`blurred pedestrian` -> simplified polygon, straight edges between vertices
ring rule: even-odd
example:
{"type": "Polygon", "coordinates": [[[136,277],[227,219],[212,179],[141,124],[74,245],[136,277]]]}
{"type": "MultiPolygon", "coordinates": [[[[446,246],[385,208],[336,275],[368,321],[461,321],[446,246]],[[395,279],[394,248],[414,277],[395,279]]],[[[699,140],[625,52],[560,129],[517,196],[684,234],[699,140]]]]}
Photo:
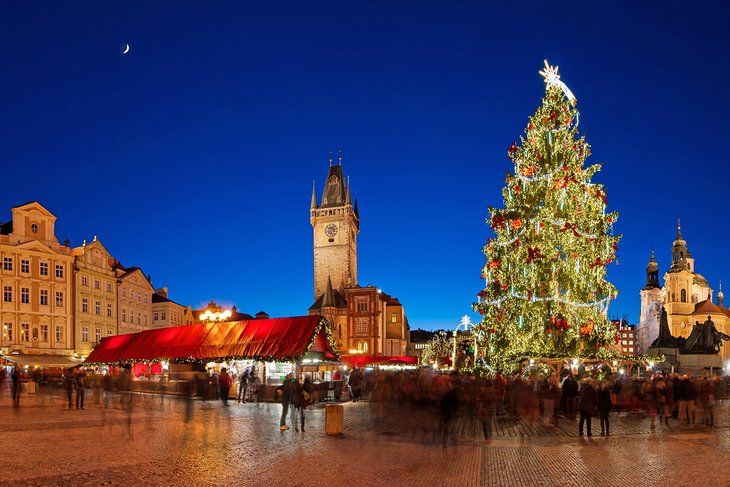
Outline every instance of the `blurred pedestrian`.
{"type": "Polygon", "coordinates": [[[477,401],[478,399],[478,415],[482,428],[485,444],[490,441],[492,434],[492,423],[494,419],[496,411],[496,398],[494,384],[491,380],[486,379],[479,391],[477,401]]]}
{"type": "Polygon", "coordinates": [[[609,416],[612,406],[612,394],[606,383],[602,381],[597,392],[597,404],[601,428],[601,435],[610,436],[609,416]]]}
{"type": "Polygon", "coordinates": [[[579,435],[583,437],[584,423],[587,423],[587,436],[592,436],[591,427],[591,418],[597,404],[596,396],[596,392],[589,379],[585,379],[580,390],[578,405],[580,415],[579,426],[579,435]]]}
{"type": "Polygon", "coordinates": [[[247,367],[239,376],[238,380],[237,403],[246,403],[246,400],[245,400],[249,378],[250,368],[247,367]]]}
{"type": "Polygon", "coordinates": [[[291,400],[292,396],[292,392],[291,381],[293,377],[293,373],[288,373],[286,378],[282,385],[276,388],[276,392],[280,392],[281,396],[282,412],[280,419],[280,430],[283,431],[290,429],[286,424],[286,418],[291,400]]]}
{"type": "Polygon", "coordinates": [[[354,367],[350,372],[348,380],[348,384],[350,388],[352,400],[354,402],[358,402],[360,399],[363,378],[362,375],[357,367],[354,367]]]}
{"type": "Polygon", "coordinates": [[[84,410],[85,385],[85,374],[82,370],[76,375],[75,380],[74,387],[76,391],[76,409],[84,410]]]}
{"type": "Polygon", "coordinates": [[[18,409],[20,404],[21,382],[21,378],[19,366],[15,365],[12,370],[11,375],[11,380],[13,407],[18,409]]]}
{"type": "Polygon", "coordinates": [[[575,418],[575,406],[576,398],[578,395],[578,383],[572,373],[569,373],[567,377],[564,380],[562,385],[561,402],[561,408],[565,416],[571,418],[575,418]]]}
{"type": "Polygon", "coordinates": [[[219,376],[218,377],[218,384],[220,391],[220,397],[222,401],[224,406],[229,406],[228,401],[229,392],[232,385],[232,381],[231,377],[228,373],[226,368],[222,368],[219,376]]]}
{"type": "Polygon", "coordinates": [[[75,390],[75,379],[73,369],[68,368],[63,376],[63,382],[67,398],[68,404],[68,409],[73,409],[73,394],[75,390]]]}

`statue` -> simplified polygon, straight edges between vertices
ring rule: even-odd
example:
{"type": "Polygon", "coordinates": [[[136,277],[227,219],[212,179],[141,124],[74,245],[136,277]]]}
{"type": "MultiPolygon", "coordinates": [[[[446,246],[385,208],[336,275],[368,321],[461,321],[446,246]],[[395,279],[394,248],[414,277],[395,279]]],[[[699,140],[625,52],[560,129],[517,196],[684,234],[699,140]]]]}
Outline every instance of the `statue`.
{"type": "Polygon", "coordinates": [[[650,348],[674,348],[679,347],[678,339],[671,335],[668,323],[668,318],[666,310],[662,306],[659,334],[657,338],[651,343],[650,348]]]}
{"type": "Polygon", "coordinates": [[[719,353],[723,340],[730,340],[730,337],[718,331],[715,326],[709,315],[707,319],[703,324],[696,322],[692,331],[686,341],[683,348],[683,353],[700,353],[715,354],[719,353]]]}

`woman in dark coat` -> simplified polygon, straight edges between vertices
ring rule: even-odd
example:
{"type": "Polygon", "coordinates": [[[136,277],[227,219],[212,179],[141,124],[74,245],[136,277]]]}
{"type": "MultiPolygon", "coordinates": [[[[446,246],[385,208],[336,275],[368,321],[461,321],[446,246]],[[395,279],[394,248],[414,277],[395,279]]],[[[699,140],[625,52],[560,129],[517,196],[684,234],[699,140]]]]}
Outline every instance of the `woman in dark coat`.
{"type": "Polygon", "coordinates": [[[611,392],[606,383],[602,381],[597,392],[598,410],[600,418],[601,428],[601,435],[609,436],[609,414],[612,407],[611,392]]]}

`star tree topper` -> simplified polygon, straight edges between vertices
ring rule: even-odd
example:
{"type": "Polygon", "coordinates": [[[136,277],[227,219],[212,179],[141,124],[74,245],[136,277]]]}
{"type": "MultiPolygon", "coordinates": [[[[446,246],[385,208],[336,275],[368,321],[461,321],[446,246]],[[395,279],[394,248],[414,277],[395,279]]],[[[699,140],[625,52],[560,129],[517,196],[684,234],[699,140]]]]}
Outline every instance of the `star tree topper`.
{"type": "Polygon", "coordinates": [[[550,86],[554,85],[559,87],[572,104],[576,104],[576,99],[574,95],[564,82],[560,80],[560,76],[558,73],[558,67],[549,65],[547,60],[544,60],[545,65],[545,69],[539,72],[545,79],[546,84],[550,86]]]}

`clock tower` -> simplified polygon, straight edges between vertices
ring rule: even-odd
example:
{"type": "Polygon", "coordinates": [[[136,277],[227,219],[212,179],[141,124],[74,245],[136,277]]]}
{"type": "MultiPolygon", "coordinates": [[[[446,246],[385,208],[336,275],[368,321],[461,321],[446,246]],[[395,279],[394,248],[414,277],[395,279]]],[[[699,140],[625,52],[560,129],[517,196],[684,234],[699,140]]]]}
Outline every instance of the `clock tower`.
{"type": "Polygon", "coordinates": [[[352,204],[349,185],[344,179],[340,159],[339,164],[330,164],[328,175],[319,205],[318,205],[315,187],[313,186],[310,210],[310,222],[313,228],[314,268],[314,299],[316,300],[326,292],[329,279],[334,286],[349,288],[357,285],[357,237],[360,225],[357,202],[352,204]]]}

